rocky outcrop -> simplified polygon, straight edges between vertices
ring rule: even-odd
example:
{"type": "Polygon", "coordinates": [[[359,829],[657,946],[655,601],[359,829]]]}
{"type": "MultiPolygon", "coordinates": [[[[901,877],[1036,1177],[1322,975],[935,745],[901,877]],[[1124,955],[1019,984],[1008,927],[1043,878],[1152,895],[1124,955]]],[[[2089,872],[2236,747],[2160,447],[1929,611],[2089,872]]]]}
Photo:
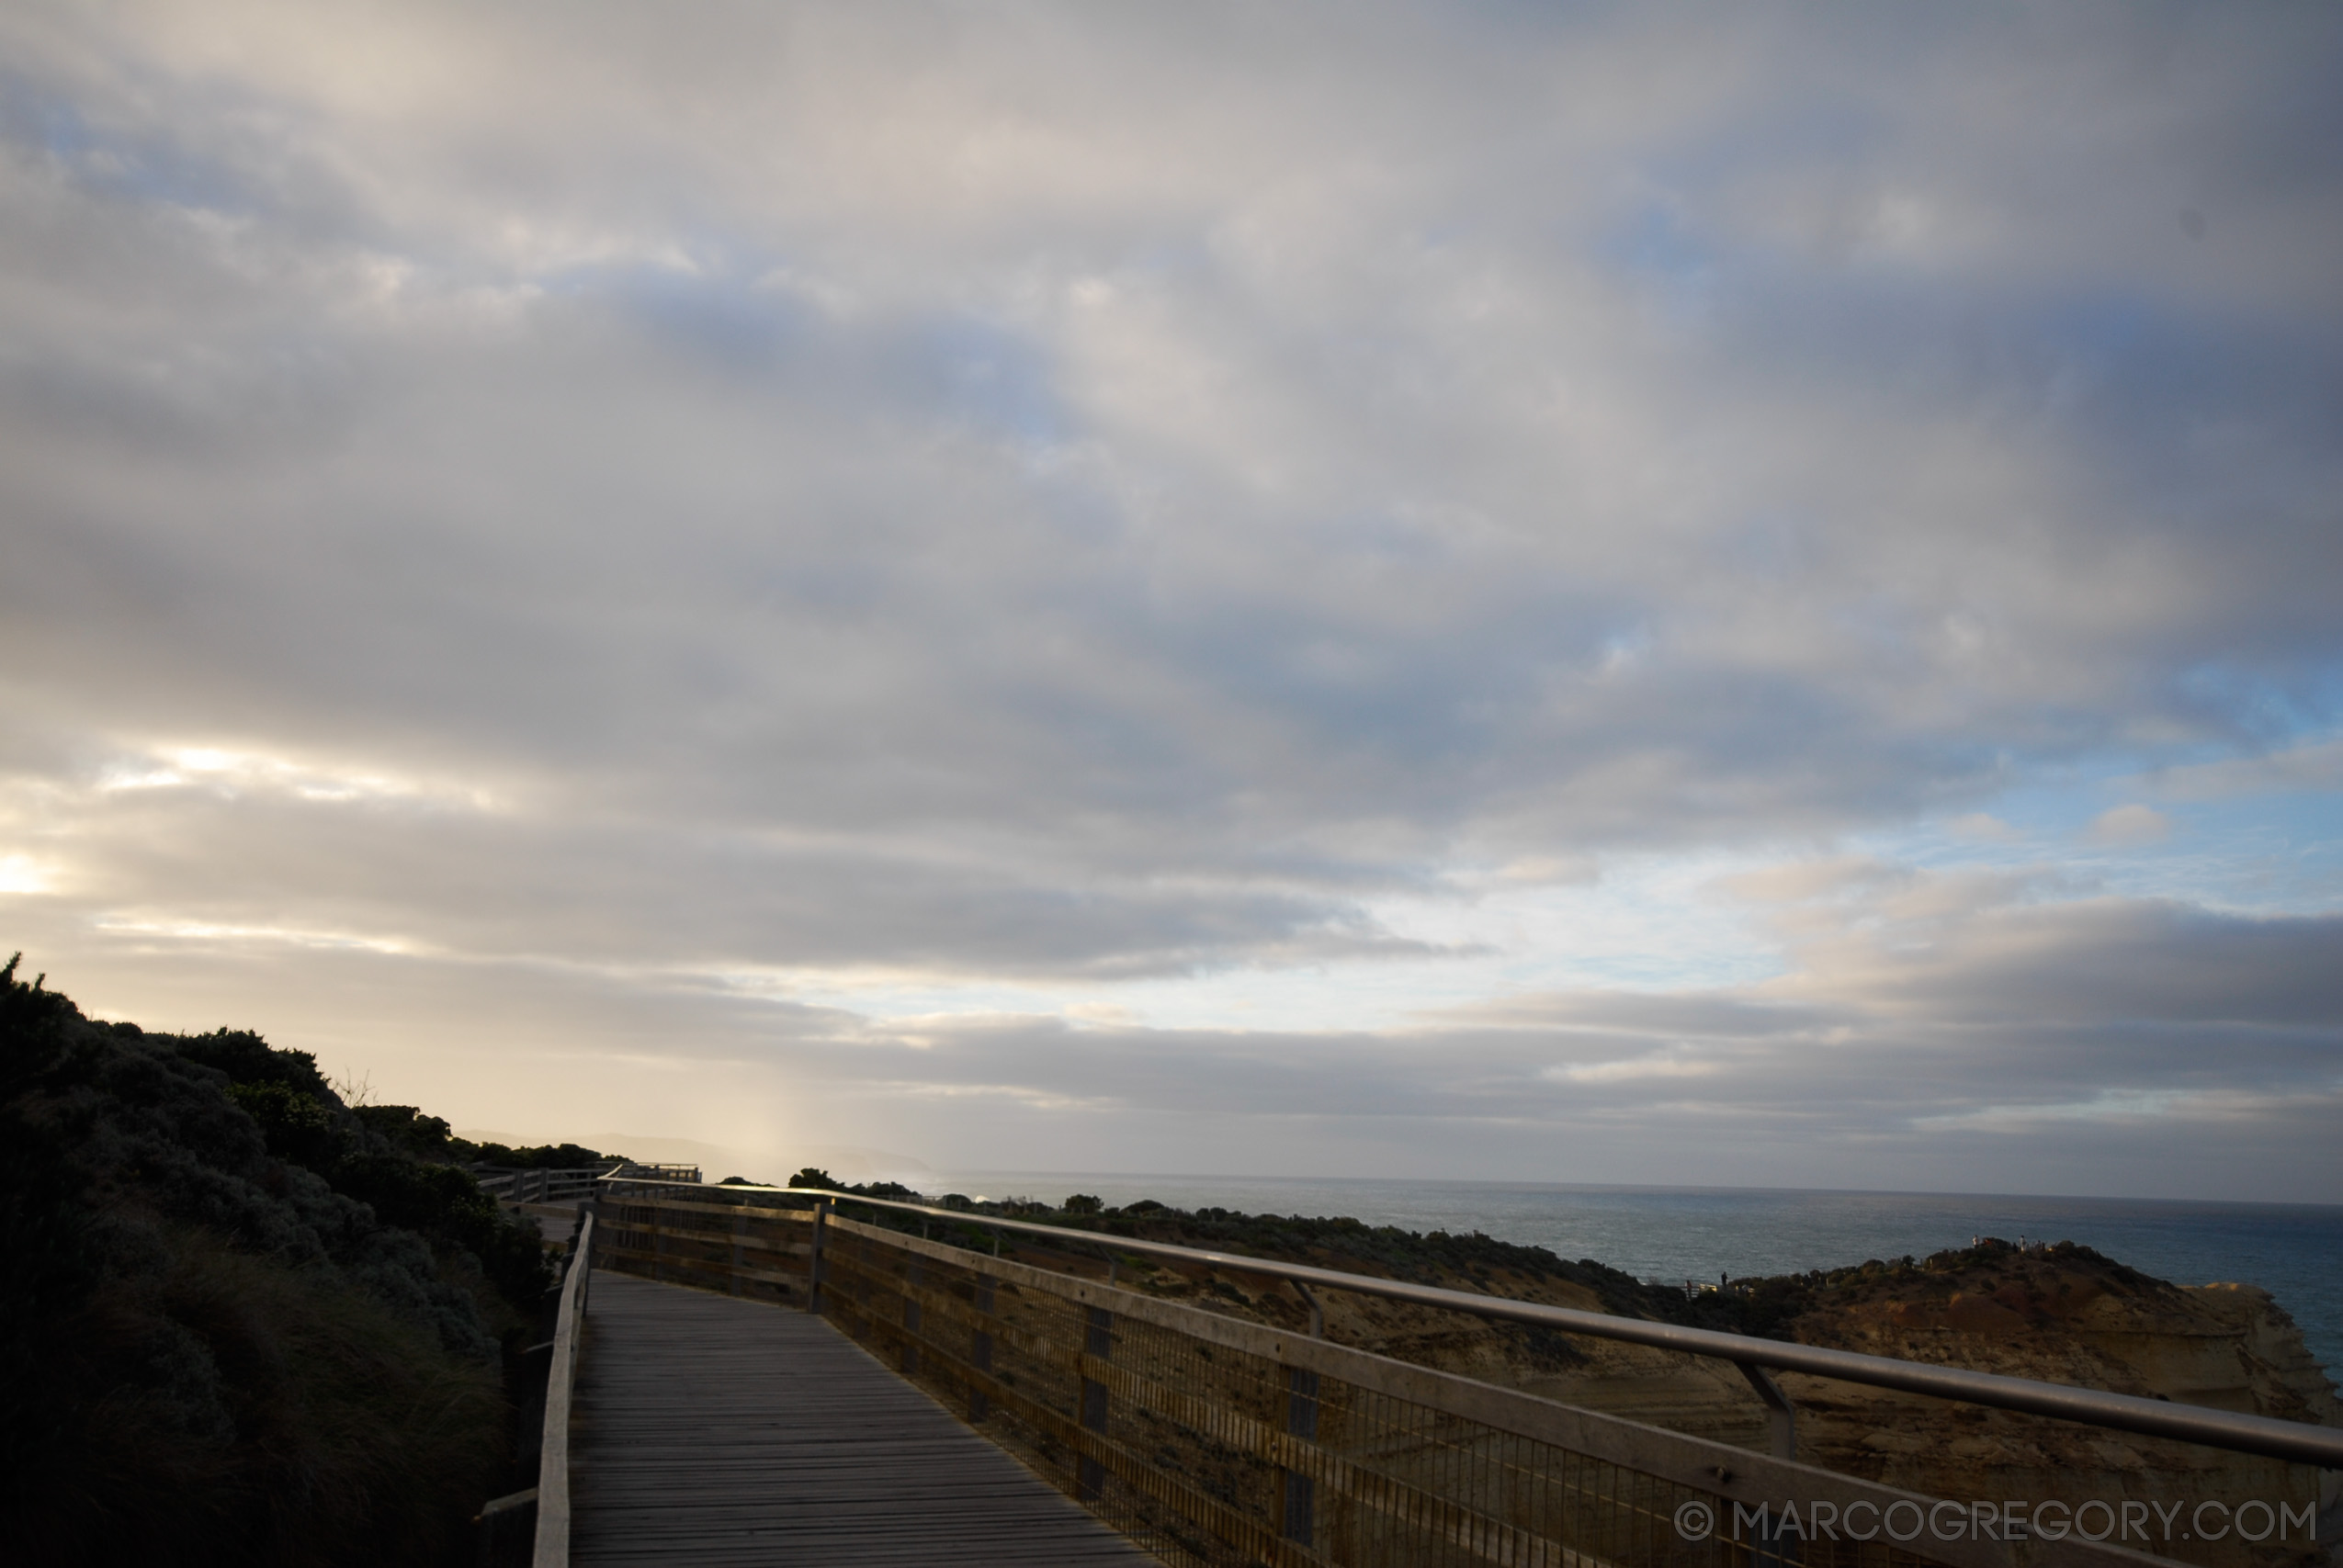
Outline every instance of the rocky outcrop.
{"type": "MultiPolygon", "coordinates": [[[[2299,1329],[2265,1290],[2235,1283],[2189,1288],[2153,1279],[2078,1247],[2020,1250],[1990,1243],[1820,1291],[1785,1326],[1790,1337],[1805,1342],[2288,1419],[2343,1426],[2335,1389],[2306,1352],[2299,1329]]],[[[2190,1523],[2200,1502],[2231,1510],[2250,1500],[2333,1514],[2337,1502],[2335,1474],[2202,1447],[1795,1377],[1783,1380],[1801,1407],[1801,1457],[1833,1469],[1955,1498],[2140,1501],[2156,1506],[2149,1551],[2216,1568],[2333,1560],[2297,1536],[2292,1542],[2200,1540],[2190,1523]]]]}
{"type": "MultiPolygon", "coordinates": [[[[2247,1283],[2178,1287],[2070,1244],[2023,1250],[1992,1240],[1967,1250],[1795,1279],[1742,1281],[1667,1315],[1818,1345],[2340,1427],[2343,1406],[2290,1318],[2268,1292],[2247,1283]]],[[[2318,1539],[2332,1543],[2343,1523],[2336,1474],[2245,1455],[1794,1375],[1782,1381],[1798,1405],[1802,1461],[1923,1493],[1964,1500],[2149,1503],[2155,1539],[2129,1544],[2207,1568],[2329,1568],[2343,1557],[2303,1541],[2185,1539],[2200,1502],[2232,1510],[2251,1500],[2323,1515],[2318,1539]]],[[[1596,1339],[1558,1336],[1364,1296],[1322,1292],[1327,1334],[1343,1343],[1699,1436],[1763,1450],[1768,1431],[1764,1409],[1730,1364],[1596,1339]]],[[[1449,1268],[1378,1255],[1350,1257],[1320,1237],[1295,1258],[1358,1273],[1407,1275],[1466,1290],[1586,1310],[1658,1314],[1670,1304],[1636,1297],[1590,1265],[1449,1268]]],[[[1151,1292],[1297,1330],[1308,1316],[1298,1292],[1242,1273],[1148,1267],[1135,1276],[1151,1292]]]]}

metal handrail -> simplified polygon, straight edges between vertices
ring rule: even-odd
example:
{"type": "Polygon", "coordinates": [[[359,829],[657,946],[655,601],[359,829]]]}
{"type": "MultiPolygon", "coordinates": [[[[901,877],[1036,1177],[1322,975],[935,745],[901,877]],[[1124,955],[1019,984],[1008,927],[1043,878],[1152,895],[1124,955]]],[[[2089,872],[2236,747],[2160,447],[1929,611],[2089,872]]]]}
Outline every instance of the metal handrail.
{"type": "Polygon", "coordinates": [[[540,1461],[533,1568],[569,1568],[571,1516],[569,1442],[573,1391],[591,1272],[595,1216],[589,1209],[580,1214],[576,1244],[562,1288],[548,1377],[540,1461]]]}
{"type": "Polygon", "coordinates": [[[1566,1308],[1232,1254],[819,1189],[741,1186],[720,1190],[786,1192],[798,1197],[844,1201],[1065,1242],[1072,1238],[1133,1254],[1167,1258],[1309,1285],[1463,1312],[1475,1315],[1728,1360],[1741,1366],[1774,1369],[2011,1410],[2333,1469],[2343,1469],[2343,1430],[2032,1380],[1566,1308]]]}

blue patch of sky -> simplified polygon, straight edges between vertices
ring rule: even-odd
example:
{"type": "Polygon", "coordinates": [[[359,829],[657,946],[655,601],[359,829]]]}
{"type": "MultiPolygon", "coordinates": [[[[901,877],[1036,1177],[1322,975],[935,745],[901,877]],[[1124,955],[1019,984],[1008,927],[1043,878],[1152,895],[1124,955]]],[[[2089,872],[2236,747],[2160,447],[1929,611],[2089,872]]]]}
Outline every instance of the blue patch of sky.
{"type": "Polygon", "coordinates": [[[135,131],[93,123],[77,104],[13,74],[0,75],[0,139],[40,151],[80,189],[102,197],[238,215],[266,213],[276,207],[272,193],[230,163],[192,151],[172,137],[153,130],[135,131]]]}
{"type": "Polygon", "coordinates": [[[1938,872],[1988,870],[2044,874],[2043,897],[2101,896],[2178,900],[2223,910],[2258,915],[2328,913],[2343,908],[2343,792],[2310,786],[2264,789],[2210,799],[2174,799],[2133,755],[2105,755],[2014,785],[1975,807],[1851,837],[1848,846],[1856,852],[1938,872]],[[2111,839],[2094,830],[2107,812],[2139,806],[2157,813],[2170,827],[2162,836],[2111,839]],[[2000,837],[1984,817],[2007,829],[2000,837]]]}
{"type": "Polygon", "coordinates": [[[1673,325],[1695,324],[1710,308],[1726,257],[1677,204],[1654,197],[1641,201],[1636,209],[1598,239],[1593,248],[1593,258],[1635,280],[1673,325]]]}
{"type": "MultiPolygon", "coordinates": [[[[2323,660],[2315,657],[2292,669],[2250,668],[2235,659],[2203,660],[2180,671],[2172,682],[2173,691],[2186,709],[2209,719],[2239,740],[2273,750],[2302,744],[2334,731],[2343,721],[2343,662],[2330,655],[2323,660]]],[[[2220,746],[2193,760],[2209,761],[2234,753],[2232,746],[2220,746]]]]}
{"type": "Polygon", "coordinates": [[[899,351],[911,374],[962,421],[1015,446],[1036,451],[1060,446],[1069,440],[1074,422],[1058,390],[1053,362],[1031,336],[972,315],[940,315],[917,323],[899,351]]]}
{"type": "Polygon", "coordinates": [[[719,255],[695,257],[689,265],[635,262],[620,265],[590,265],[565,268],[535,280],[547,294],[602,299],[664,342],[693,357],[743,375],[770,370],[805,344],[819,325],[819,312],[792,292],[761,286],[758,280],[771,274],[770,265],[744,265],[737,258],[719,255]]]}

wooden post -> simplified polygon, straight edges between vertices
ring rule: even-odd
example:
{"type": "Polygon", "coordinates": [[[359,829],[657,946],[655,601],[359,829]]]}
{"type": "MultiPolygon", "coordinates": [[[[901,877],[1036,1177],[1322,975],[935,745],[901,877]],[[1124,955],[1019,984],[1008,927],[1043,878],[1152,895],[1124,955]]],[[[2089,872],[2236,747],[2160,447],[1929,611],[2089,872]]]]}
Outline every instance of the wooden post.
{"type": "Polygon", "coordinates": [[[813,1210],[809,1263],[809,1281],[807,1310],[816,1316],[823,1313],[822,1288],[829,1199],[816,1199],[813,1210]]]}
{"type": "Polygon", "coordinates": [[[744,1213],[735,1214],[732,1224],[730,1256],[731,1271],[728,1280],[729,1293],[737,1296],[742,1293],[743,1281],[740,1271],[745,1267],[744,1242],[749,1234],[749,1217],[744,1213]]]}
{"type": "MultiPolygon", "coordinates": [[[[1314,1534],[1314,1478],[1289,1469],[1285,1473],[1283,1519],[1284,1539],[1304,1547],[1312,1546],[1314,1534]]],[[[1315,1441],[1318,1430],[1319,1379],[1318,1372],[1289,1367],[1287,1371],[1288,1393],[1285,1429],[1289,1435],[1315,1441]]]]}
{"type": "MultiPolygon", "coordinates": [[[[1107,1430],[1109,1408],[1108,1391],[1105,1384],[1084,1376],[1081,1383],[1080,1422],[1083,1428],[1104,1435],[1107,1430]]],[[[1103,1359],[1111,1359],[1113,1341],[1113,1313],[1100,1306],[1087,1309],[1085,1348],[1088,1355],[1103,1359]]],[[[1097,1500],[1103,1494],[1105,1473],[1102,1462],[1084,1454],[1077,1459],[1077,1498],[1086,1502],[1097,1500]]]]}
{"type": "Polygon", "coordinates": [[[591,1245],[594,1226],[598,1224],[600,1204],[598,1195],[592,1195],[579,1204],[578,1217],[572,1239],[572,1250],[575,1258],[572,1267],[582,1271],[578,1286],[577,1312],[582,1315],[587,1312],[591,1288],[592,1271],[591,1245]]]}
{"type": "MultiPolygon", "coordinates": [[[[990,1374],[992,1369],[994,1337],[989,1329],[978,1329],[973,1335],[971,1363],[977,1371],[990,1374]]],[[[975,1310],[989,1321],[996,1310],[996,1280],[990,1276],[979,1272],[975,1281],[975,1310]]],[[[972,1425],[983,1422],[989,1415],[989,1394],[979,1387],[971,1391],[969,1400],[969,1419],[972,1425]]]]}
{"type": "Polygon", "coordinates": [[[902,1325],[907,1334],[901,1349],[900,1369],[905,1375],[916,1375],[920,1365],[920,1350],[915,1337],[921,1327],[921,1305],[911,1292],[922,1281],[922,1270],[915,1254],[908,1261],[902,1305],[902,1325]]]}

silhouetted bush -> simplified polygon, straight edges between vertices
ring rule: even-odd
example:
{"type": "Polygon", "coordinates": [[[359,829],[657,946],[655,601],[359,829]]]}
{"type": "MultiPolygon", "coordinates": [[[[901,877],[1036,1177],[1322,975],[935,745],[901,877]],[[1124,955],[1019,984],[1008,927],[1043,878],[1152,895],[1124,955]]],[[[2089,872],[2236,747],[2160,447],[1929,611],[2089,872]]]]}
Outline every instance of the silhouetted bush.
{"type": "Polygon", "coordinates": [[[580,1168],[592,1166],[629,1163],[626,1156],[593,1150],[572,1143],[545,1145],[513,1147],[495,1143],[468,1144],[450,1139],[448,1147],[479,1163],[506,1168],[580,1168]]]}
{"type": "Polygon", "coordinates": [[[457,1153],[449,1123],[443,1119],[424,1114],[417,1107],[368,1104],[351,1107],[352,1113],[361,1127],[395,1147],[419,1157],[447,1159],[457,1153]]]}
{"type": "Polygon", "coordinates": [[[278,1082],[231,1083],[228,1094],[261,1128],[270,1155],[315,1169],[331,1169],[345,1141],[334,1117],[318,1098],[278,1082]]]}
{"type": "Polygon", "coordinates": [[[383,1223],[442,1238],[471,1252],[490,1281],[515,1306],[527,1306],[552,1280],[536,1231],[511,1223],[469,1173],[450,1166],[424,1164],[396,1155],[376,1154],[345,1158],[333,1172],[337,1190],[369,1205],[383,1223]]]}
{"type": "Polygon", "coordinates": [[[181,1037],[85,1020],[64,997],[17,979],[14,959],[0,970],[0,1513],[10,1559],[48,1563],[419,1563],[465,1560],[470,1514],[504,1483],[507,1405],[500,1383],[499,1329],[515,1333],[549,1277],[533,1230],[508,1224],[462,1169],[424,1162],[390,1130],[344,1106],[305,1053],[277,1051],[250,1031],[181,1037]]]}

